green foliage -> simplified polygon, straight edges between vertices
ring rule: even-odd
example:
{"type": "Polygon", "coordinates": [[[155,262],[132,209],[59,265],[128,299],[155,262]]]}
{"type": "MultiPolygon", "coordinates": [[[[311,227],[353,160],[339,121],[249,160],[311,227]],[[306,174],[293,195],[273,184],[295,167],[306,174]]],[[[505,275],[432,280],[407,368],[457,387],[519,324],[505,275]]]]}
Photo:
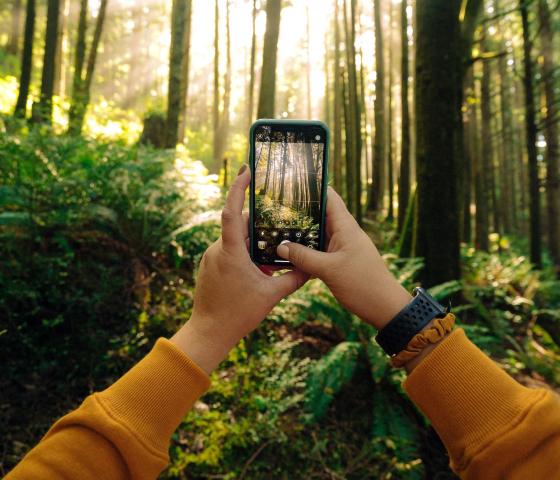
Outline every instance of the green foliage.
{"type": "Polygon", "coordinates": [[[379,388],[375,393],[373,400],[373,435],[372,446],[388,464],[392,466],[396,474],[401,478],[412,480],[425,478],[420,455],[420,439],[418,427],[415,420],[411,415],[409,410],[404,407],[401,399],[390,390],[379,388]]]}
{"type": "Polygon", "coordinates": [[[321,418],[325,413],[334,396],[339,392],[344,385],[350,381],[355,371],[357,363],[362,347],[360,343],[356,342],[342,342],[334,347],[330,352],[315,363],[307,380],[307,388],[305,398],[305,407],[309,414],[308,421],[315,421],[321,418]]]}
{"type": "Polygon", "coordinates": [[[262,446],[273,449],[289,441],[289,432],[293,427],[292,412],[296,411],[304,400],[304,382],[310,363],[309,359],[294,358],[293,351],[297,342],[282,340],[262,342],[257,355],[248,355],[243,343],[239,344],[231,353],[220,371],[212,374],[214,388],[202,400],[197,402],[192,410],[185,418],[180,429],[174,436],[171,448],[171,465],[166,473],[169,478],[182,478],[182,473],[186,468],[194,476],[223,473],[225,478],[238,478],[244,466],[237,460],[247,451],[255,450],[262,446]]]}

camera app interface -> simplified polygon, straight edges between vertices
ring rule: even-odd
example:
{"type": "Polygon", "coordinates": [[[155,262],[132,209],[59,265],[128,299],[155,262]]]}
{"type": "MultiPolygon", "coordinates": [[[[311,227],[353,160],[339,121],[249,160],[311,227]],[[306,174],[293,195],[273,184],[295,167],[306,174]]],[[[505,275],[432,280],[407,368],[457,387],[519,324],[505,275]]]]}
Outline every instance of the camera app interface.
{"type": "Polygon", "coordinates": [[[254,254],[256,262],[272,264],[287,263],[276,255],[276,247],[284,240],[300,243],[312,249],[319,249],[319,237],[322,178],[326,132],[320,127],[306,127],[303,131],[291,126],[279,131],[276,127],[260,126],[255,131],[255,177],[254,254]]]}

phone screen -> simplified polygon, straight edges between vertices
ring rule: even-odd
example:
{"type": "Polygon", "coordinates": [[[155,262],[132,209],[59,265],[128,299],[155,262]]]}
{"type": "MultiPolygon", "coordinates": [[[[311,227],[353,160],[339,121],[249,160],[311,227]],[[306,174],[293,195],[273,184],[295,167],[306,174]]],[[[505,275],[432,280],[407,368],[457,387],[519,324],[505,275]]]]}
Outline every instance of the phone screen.
{"type": "Polygon", "coordinates": [[[257,125],[253,130],[253,182],[251,191],[252,197],[252,240],[251,250],[254,261],[260,264],[285,265],[290,263],[276,255],[276,248],[284,240],[300,243],[312,249],[323,249],[323,193],[328,143],[328,131],[320,124],[295,124],[291,122],[286,124],[257,125]]]}

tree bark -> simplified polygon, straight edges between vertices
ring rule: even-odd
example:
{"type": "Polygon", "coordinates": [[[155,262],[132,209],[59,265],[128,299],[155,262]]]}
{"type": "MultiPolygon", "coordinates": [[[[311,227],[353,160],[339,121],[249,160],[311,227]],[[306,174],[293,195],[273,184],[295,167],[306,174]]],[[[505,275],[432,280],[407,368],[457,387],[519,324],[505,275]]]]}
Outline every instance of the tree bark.
{"type": "Polygon", "coordinates": [[[393,94],[392,90],[393,82],[393,46],[392,42],[393,22],[393,10],[392,3],[388,3],[388,7],[390,12],[389,19],[389,62],[388,66],[389,70],[389,84],[388,107],[387,144],[388,148],[387,155],[388,177],[388,201],[389,201],[387,218],[391,223],[394,218],[394,176],[393,153],[393,94]]]}
{"type": "Polygon", "coordinates": [[[184,143],[184,138],[186,126],[186,121],[188,100],[190,65],[191,34],[192,16],[192,0],[187,0],[187,6],[184,23],[185,23],[183,38],[183,57],[181,73],[181,92],[180,90],[181,106],[179,120],[178,140],[184,143]]]}
{"type": "Polygon", "coordinates": [[[551,22],[551,13],[546,0],[539,0],[539,11],[542,58],[542,74],[546,106],[545,127],[545,135],[547,144],[546,153],[546,165],[547,169],[546,186],[548,237],[548,245],[551,257],[556,267],[560,269],[560,155],[558,119],[559,111],[555,94],[554,73],[555,68],[554,55],[553,32],[551,22]]]}
{"type": "Polygon", "coordinates": [[[526,0],[519,0],[519,7],[522,23],[523,35],[524,69],[525,111],[526,145],[528,157],[529,183],[530,234],[530,254],[531,262],[538,268],[542,267],[540,233],[540,203],[538,169],[536,144],[537,136],[537,131],[535,119],[535,104],[533,88],[533,66],[531,57],[532,43],[530,37],[528,13],[528,8],[526,0]]]}
{"type": "Polygon", "coordinates": [[[86,67],[85,76],[79,83],[80,84],[79,93],[75,100],[73,97],[72,101],[75,105],[74,115],[70,117],[69,126],[69,133],[75,135],[81,134],[82,130],[86,111],[90,101],[90,96],[91,86],[95,69],[98,49],[103,29],[105,19],[108,0],[101,0],[98,15],[96,21],[94,32],[88,55],[86,67]]]}
{"type": "Polygon", "coordinates": [[[257,6],[256,0],[253,0],[252,19],[252,31],[251,46],[249,74],[250,78],[248,90],[247,119],[247,131],[249,130],[250,126],[253,123],[254,107],[255,73],[256,47],[256,28],[257,6]]]}
{"type": "Polygon", "coordinates": [[[348,196],[352,198],[352,202],[353,210],[350,210],[360,225],[362,221],[361,194],[361,121],[360,106],[358,94],[357,72],[355,58],[355,26],[356,0],[350,0],[350,15],[347,14],[347,6],[345,0],[344,9],[344,16],[346,47],[346,60],[348,75],[348,121],[346,131],[346,136],[350,138],[350,142],[346,144],[351,148],[347,152],[347,165],[351,165],[351,171],[346,174],[350,174],[352,179],[351,188],[348,192],[348,196]]]}
{"type": "Polygon", "coordinates": [[[460,277],[459,259],[458,164],[455,145],[458,120],[457,107],[460,103],[458,85],[461,81],[462,70],[460,48],[459,2],[454,0],[418,0],[416,14],[416,65],[415,88],[417,148],[417,187],[416,254],[426,259],[422,279],[427,287],[460,277]]]}
{"type": "Polygon", "coordinates": [[[86,43],[87,18],[88,6],[88,0],[81,0],[78,25],[76,44],[74,62],[74,71],[72,85],[72,97],[69,115],[69,133],[73,134],[77,134],[75,127],[77,121],[78,111],[81,108],[83,100],[83,66],[85,61],[86,43]]]}
{"type": "Polygon", "coordinates": [[[56,57],[58,60],[55,66],[54,89],[54,94],[60,96],[62,95],[62,85],[64,66],[63,44],[66,25],[66,10],[67,0],[61,0],[60,9],[59,27],[58,32],[56,46],[56,57]]]}
{"type": "Polygon", "coordinates": [[[482,149],[480,167],[478,174],[480,181],[480,188],[478,194],[476,209],[477,215],[477,232],[476,245],[478,249],[488,251],[489,249],[489,207],[493,185],[491,180],[492,156],[492,135],[490,121],[491,123],[490,86],[490,66],[488,61],[484,61],[482,66],[481,95],[481,143],[482,149]]]}
{"type": "Polygon", "coordinates": [[[375,45],[376,80],[375,85],[374,119],[375,131],[373,146],[372,163],[372,182],[370,186],[368,198],[368,212],[377,212],[383,208],[385,167],[385,76],[382,27],[381,24],[381,0],[374,0],[375,45]]]}
{"type": "Polygon", "coordinates": [[[258,118],[274,118],[274,113],[276,81],[277,48],[280,28],[281,10],[281,0],[267,0],[266,12],[267,18],[263,49],[263,57],[261,73],[261,81],[257,113],[258,118]]]}
{"type": "Polygon", "coordinates": [[[341,80],[340,55],[340,32],[339,9],[338,0],[334,0],[335,5],[334,10],[334,34],[335,38],[334,55],[334,77],[333,81],[334,95],[334,110],[333,133],[334,155],[332,160],[334,163],[334,185],[335,189],[340,195],[344,197],[343,186],[342,151],[342,104],[343,100],[341,80]]]}
{"type": "Polygon", "coordinates": [[[32,67],[33,47],[33,41],[34,37],[36,12],[35,7],[35,0],[27,0],[26,11],[26,15],[24,35],[24,43],[22,53],[20,81],[19,91],[14,113],[15,116],[24,118],[26,115],[26,108],[29,91],[32,67]]]}
{"type": "Polygon", "coordinates": [[[47,19],[47,23],[45,37],[45,43],[42,74],[40,99],[38,103],[33,106],[33,111],[32,115],[34,122],[52,124],[52,100],[54,89],[54,79],[56,56],[56,49],[51,47],[56,44],[58,32],[59,14],[59,0],[48,0],[47,19]]]}
{"type": "Polygon", "coordinates": [[[408,38],[407,30],[408,26],[407,11],[407,0],[402,0],[401,5],[401,49],[402,53],[401,62],[401,120],[402,124],[401,131],[401,159],[399,173],[398,204],[398,231],[402,232],[410,195],[410,132],[409,101],[408,97],[409,93],[408,83],[409,73],[408,38]]]}
{"type": "Polygon", "coordinates": [[[179,122],[180,113],[184,99],[182,97],[182,76],[184,60],[184,44],[185,22],[188,6],[187,0],[174,0],[172,5],[171,24],[171,39],[169,59],[168,92],[166,126],[166,148],[175,148],[178,140],[179,122]]]}

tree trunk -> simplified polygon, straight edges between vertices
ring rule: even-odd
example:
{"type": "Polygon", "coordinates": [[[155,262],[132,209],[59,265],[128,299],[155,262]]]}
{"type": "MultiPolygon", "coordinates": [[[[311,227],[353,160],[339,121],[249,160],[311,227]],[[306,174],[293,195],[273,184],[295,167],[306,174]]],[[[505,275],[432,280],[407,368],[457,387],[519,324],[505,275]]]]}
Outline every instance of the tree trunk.
{"type": "Polygon", "coordinates": [[[461,240],[468,244],[472,241],[472,220],[471,209],[473,185],[473,166],[474,160],[477,155],[478,142],[475,141],[477,133],[477,112],[475,99],[476,97],[474,75],[474,65],[469,69],[467,82],[469,98],[466,103],[467,113],[465,133],[467,139],[464,156],[465,168],[463,195],[463,210],[462,221],[461,240]]]}
{"type": "Polygon", "coordinates": [[[175,148],[178,140],[179,118],[182,106],[184,100],[182,96],[182,76],[184,60],[184,50],[185,22],[188,6],[188,0],[173,0],[171,19],[171,39],[169,59],[168,94],[166,126],[166,148],[175,148]]]}
{"type": "Polygon", "coordinates": [[[80,83],[80,93],[75,101],[79,102],[75,109],[75,114],[73,118],[73,122],[69,123],[69,134],[79,135],[82,131],[85,115],[90,99],[91,86],[95,69],[96,61],[100,40],[102,35],[108,0],[101,0],[91,45],[90,46],[87,62],[85,76],[80,83]]]}
{"type": "Polygon", "coordinates": [[[45,37],[45,43],[42,74],[40,99],[38,103],[33,106],[33,111],[32,115],[34,122],[52,124],[52,100],[54,88],[54,78],[56,58],[56,49],[51,47],[56,44],[58,32],[59,14],[59,0],[48,0],[47,19],[47,23],[45,37]]]}
{"type": "Polygon", "coordinates": [[[525,110],[525,122],[528,160],[529,180],[530,237],[530,254],[531,262],[538,268],[542,266],[541,255],[540,230],[540,203],[538,169],[536,144],[537,136],[537,130],[535,120],[535,104],[533,88],[533,66],[531,57],[532,43],[530,36],[528,14],[528,8],[526,0],[519,0],[520,12],[522,23],[523,32],[524,70],[525,110]]]}
{"type": "Polygon", "coordinates": [[[383,40],[381,21],[381,0],[374,0],[375,45],[376,74],[374,112],[375,133],[374,138],[372,161],[372,182],[370,186],[368,198],[368,211],[373,212],[377,212],[383,208],[385,165],[385,84],[383,40]]]}
{"type": "Polygon", "coordinates": [[[480,181],[480,186],[476,207],[478,227],[476,245],[478,249],[489,251],[488,237],[489,231],[489,206],[493,187],[491,174],[492,162],[492,135],[490,121],[491,121],[490,88],[490,66],[488,61],[483,61],[482,69],[483,69],[481,84],[481,144],[482,148],[480,166],[479,171],[477,175],[480,181]]]}
{"type": "Polygon", "coordinates": [[[9,39],[6,48],[7,52],[16,56],[19,52],[21,13],[22,7],[21,0],[13,0],[12,18],[11,31],[10,29],[9,39]]]}
{"type": "MultiPolygon", "coordinates": [[[[231,45],[230,22],[230,1],[226,0],[226,73],[224,81],[224,88],[223,103],[220,97],[219,86],[219,60],[215,60],[214,71],[215,76],[214,85],[215,90],[214,95],[215,104],[214,109],[214,173],[218,173],[222,162],[222,157],[227,143],[227,139],[229,128],[229,112],[231,88],[231,45]],[[222,107],[220,112],[220,103],[222,103],[222,107]]],[[[216,0],[215,11],[216,16],[215,33],[215,44],[216,58],[219,59],[219,20],[218,1],[216,0]]]]}
{"type": "MultiPolygon", "coordinates": [[[[500,81],[500,100],[501,122],[502,160],[502,177],[503,191],[502,212],[504,232],[512,234],[515,230],[515,216],[516,208],[515,199],[513,193],[515,189],[516,178],[515,173],[516,171],[514,159],[514,146],[512,116],[511,83],[507,69],[507,56],[500,56],[498,60],[498,66],[500,81]]],[[[496,1],[495,8],[499,11],[500,4],[496,1]]],[[[506,49],[505,41],[500,48],[506,49]]]]}
{"type": "Polygon", "coordinates": [[[83,105],[83,66],[85,61],[86,43],[86,39],[88,4],[88,0],[81,0],[75,52],[74,65],[74,70],[72,86],[72,96],[69,114],[69,133],[74,134],[79,133],[75,127],[77,124],[78,111],[83,105]]]}
{"type": "Polygon", "coordinates": [[[401,49],[402,53],[401,62],[401,120],[402,124],[401,129],[401,157],[399,177],[398,200],[398,231],[402,232],[410,195],[410,131],[409,102],[408,97],[409,93],[408,82],[409,72],[408,49],[408,37],[407,30],[408,26],[407,11],[407,0],[402,0],[401,7],[401,49]]]}
{"type": "Polygon", "coordinates": [[[539,15],[541,28],[542,70],[542,77],[544,81],[544,90],[546,106],[545,129],[545,135],[547,144],[546,155],[546,164],[547,168],[546,187],[548,236],[548,245],[552,259],[556,267],[560,267],[560,154],[558,120],[558,104],[555,97],[554,70],[555,72],[553,34],[551,22],[551,14],[546,0],[539,0],[539,15]]]}
{"type": "Polygon", "coordinates": [[[62,85],[64,66],[63,44],[66,25],[66,12],[67,0],[61,0],[60,9],[59,27],[58,32],[56,46],[56,57],[58,60],[55,66],[54,91],[54,95],[62,96],[62,85]]]}
{"type": "Polygon", "coordinates": [[[388,199],[389,201],[387,219],[392,222],[394,218],[394,183],[393,148],[393,95],[392,91],[393,81],[393,44],[392,40],[393,24],[393,10],[392,3],[388,3],[388,7],[390,12],[389,19],[389,66],[389,87],[388,108],[387,143],[388,149],[387,154],[388,176],[388,199]]]}
{"type": "Polygon", "coordinates": [[[334,110],[333,133],[334,155],[332,161],[334,161],[334,188],[340,195],[344,197],[343,186],[342,151],[342,106],[343,98],[341,81],[340,54],[340,28],[338,0],[334,0],[335,5],[334,12],[334,34],[335,38],[334,55],[334,77],[333,81],[334,89],[334,110]]]}
{"type": "Polygon", "coordinates": [[[344,2],[344,16],[346,51],[346,60],[348,76],[348,82],[347,86],[348,94],[348,121],[346,131],[346,136],[350,138],[347,144],[349,148],[346,152],[347,158],[347,165],[351,165],[351,170],[350,174],[353,182],[346,184],[351,187],[347,193],[352,199],[353,210],[350,210],[360,225],[362,220],[361,197],[361,118],[358,93],[357,72],[355,58],[355,20],[356,0],[350,0],[350,16],[347,12],[347,1],[344,2]]]}
{"type": "Polygon", "coordinates": [[[26,108],[31,76],[33,51],[33,43],[35,27],[35,18],[36,14],[35,7],[35,0],[27,0],[24,36],[24,42],[22,54],[21,66],[20,85],[14,115],[20,117],[26,117],[26,108]]]}
{"type": "Polygon", "coordinates": [[[219,1],[215,0],[214,11],[214,69],[213,80],[214,84],[213,99],[213,152],[214,160],[211,170],[210,168],[211,173],[217,174],[219,171],[221,163],[220,140],[219,136],[220,110],[220,84],[219,61],[220,54],[219,39],[219,1]]]}
{"type": "Polygon", "coordinates": [[[252,19],[252,35],[251,42],[250,65],[250,73],[249,71],[250,78],[248,92],[247,117],[247,131],[249,130],[250,126],[253,123],[254,107],[255,73],[256,45],[256,28],[257,6],[256,0],[253,0],[252,19]]]}
{"type": "Polygon", "coordinates": [[[307,118],[312,120],[311,80],[311,63],[310,40],[310,24],[309,7],[310,6],[306,5],[306,53],[307,57],[306,74],[306,96],[307,118]]]}
{"type": "Polygon", "coordinates": [[[258,105],[258,118],[274,118],[275,93],[276,83],[277,46],[280,28],[281,8],[281,0],[267,0],[266,13],[267,17],[266,22],[266,29],[263,48],[263,57],[261,73],[261,81],[258,105]]]}
{"type": "Polygon", "coordinates": [[[459,257],[458,165],[455,146],[458,121],[457,108],[460,104],[458,84],[463,81],[460,48],[459,2],[447,0],[418,0],[416,14],[416,71],[415,82],[417,157],[417,191],[416,254],[426,259],[423,280],[427,287],[460,277],[459,257]]]}
{"type": "Polygon", "coordinates": [[[179,122],[178,140],[184,143],[184,138],[186,126],[186,122],[188,99],[190,65],[191,34],[192,16],[192,0],[187,0],[187,6],[184,23],[185,24],[183,38],[183,57],[181,73],[181,89],[180,93],[181,103],[179,122]]]}

